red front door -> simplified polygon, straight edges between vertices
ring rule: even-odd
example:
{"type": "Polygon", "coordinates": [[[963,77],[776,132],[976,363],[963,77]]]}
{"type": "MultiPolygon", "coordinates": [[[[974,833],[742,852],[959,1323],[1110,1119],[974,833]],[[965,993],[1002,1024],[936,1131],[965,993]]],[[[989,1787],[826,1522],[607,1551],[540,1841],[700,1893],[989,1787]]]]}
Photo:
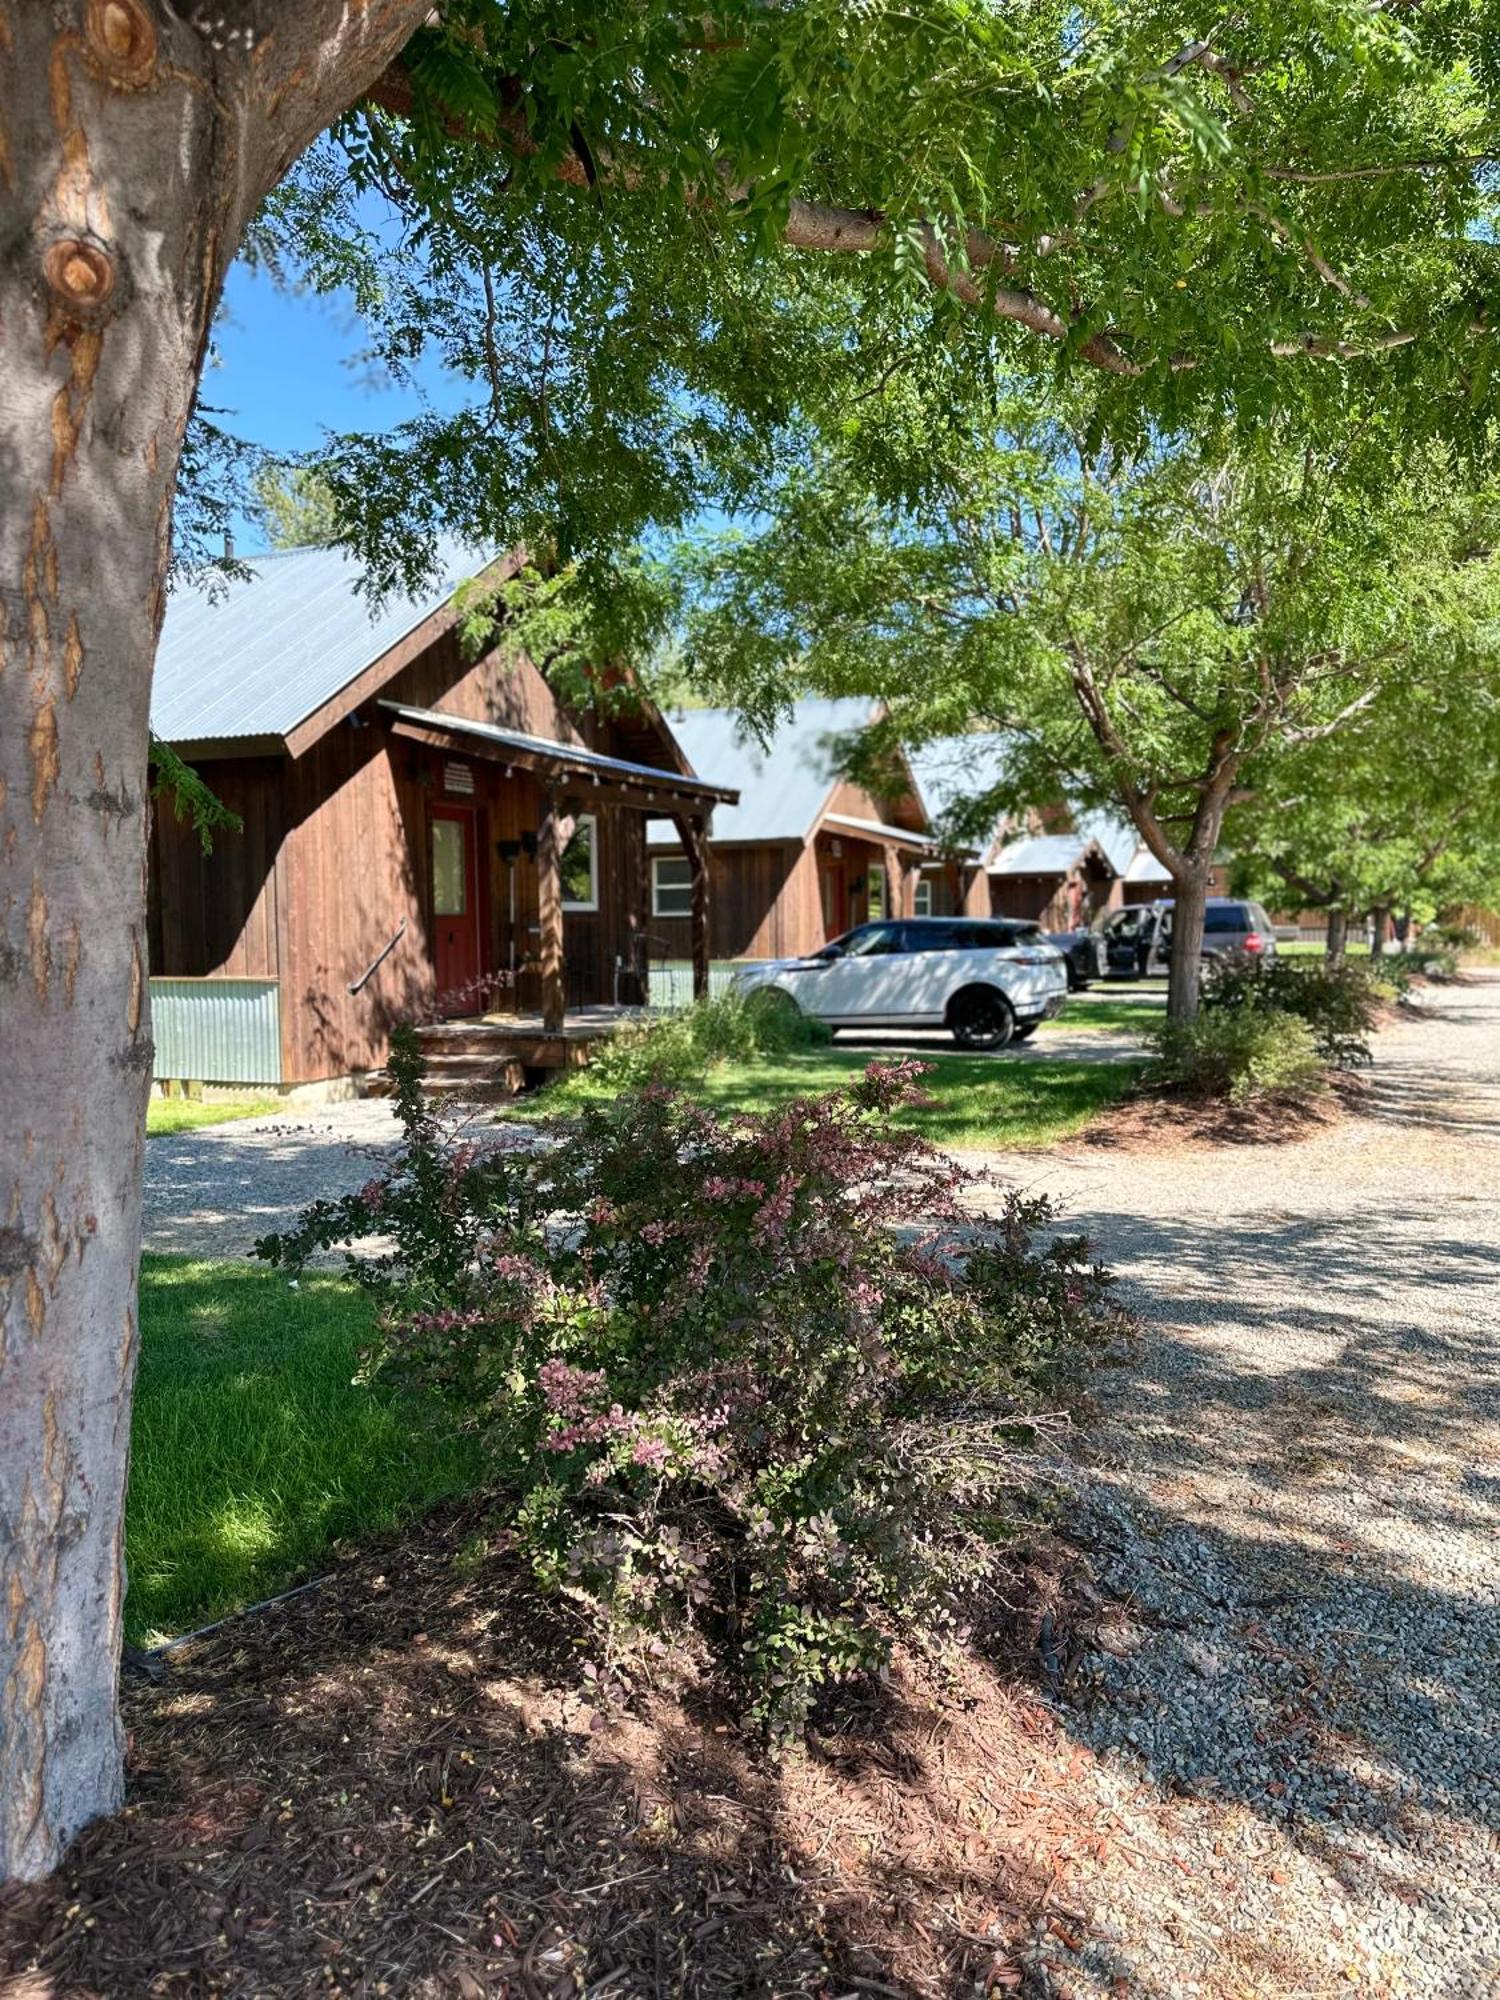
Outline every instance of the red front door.
{"type": "Polygon", "coordinates": [[[480,1005],[479,980],[481,971],[477,837],[474,812],[467,808],[434,804],[429,811],[429,874],[432,902],[434,953],[438,1010],[447,1016],[476,1012],[480,1005]]]}

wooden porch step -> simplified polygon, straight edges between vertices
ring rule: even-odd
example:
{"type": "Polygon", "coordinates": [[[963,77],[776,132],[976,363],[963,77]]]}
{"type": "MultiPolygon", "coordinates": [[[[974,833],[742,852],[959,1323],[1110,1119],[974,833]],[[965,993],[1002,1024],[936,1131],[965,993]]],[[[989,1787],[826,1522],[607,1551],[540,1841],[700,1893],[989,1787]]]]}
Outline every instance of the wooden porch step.
{"type": "MultiPolygon", "coordinates": [[[[527,1085],[525,1066],[517,1060],[467,1056],[430,1057],[423,1087],[429,1096],[478,1101],[506,1100],[520,1095],[527,1085]]],[[[391,1096],[394,1087],[388,1072],[381,1070],[368,1073],[360,1082],[360,1096],[391,1096]]]]}
{"type": "Polygon", "coordinates": [[[429,1027],[418,1030],[418,1044],[432,1071],[449,1060],[517,1061],[527,1068],[572,1068],[587,1062],[591,1041],[602,1037],[584,1037],[577,1034],[552,1034],[524,1023],[513,1027],[484,1023],[457,1023],[429,1027]]]}

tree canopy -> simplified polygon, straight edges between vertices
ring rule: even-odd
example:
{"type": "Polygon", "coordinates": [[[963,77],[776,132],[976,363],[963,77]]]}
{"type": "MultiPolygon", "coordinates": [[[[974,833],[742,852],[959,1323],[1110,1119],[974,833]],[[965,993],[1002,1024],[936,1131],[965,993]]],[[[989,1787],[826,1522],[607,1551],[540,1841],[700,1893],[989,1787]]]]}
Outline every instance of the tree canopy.
{"type": "MultiPolygon", "coordinates": [[[[1095,444],[1091,399],[1019,388],[1004,399],[989,435],[979,417],[939,440],[919,399],[896,394],[834,441],[817,439],[777,483],[757,524],[689,542],[679,554],[690,658],[710,686],[768,710],[803,688],[880,695],[905,740],[984,727],[1006,737],[1007,771],[982,808],[1066,799],[1120,808],[1171,875],[1178,898],[1203,895],[1230,808],[1283,790],[1284,769],[1339,743],[1370,711],[1409,707],[1416,682],[1441,685],[1457,734],[1438,749],[1457,792],[1475,709],[1450,683],[1454,660],[1477,682],[1495,677],[1497,575],[1487,549],[1478,550],[1460,468],[1437,447],[1415,452],[1375,411],[1356,412],[1321,442],[1305,443],[1289,425],[1269,425],[1249,440],[1230,425],[1193,443],[1160,439],[1133,455],[1095,444]]],[[[1198,949],[1194,943],[1173,1004],[1191,1011],[1198,949]]]]}
{"type": "Polygon", "coordinates": [[[1313,431],[1355,396],[1385,399],[1410,435],[1480,445],[1491,417],[1496,24],[1478,3],[1397,11],[1318,0],[1259,6],[1212,29],[1177,6],[975,8],[956,0],[852,8],[819,0],[775,10],[736,0],[708,15],[667,5],[539,6],[451,3],[272,196],[252,233],[250,253],[316,287],[352,290],[379,363],[399,375],[434,357],[472,392],[460,410],[428,410],[390,435],[342,435],[318,455],[348,534],[383,578],[420,565],[439,526],[581,557],[602,594],[609,552],[706,508],[737,509],[804,420],[841,418],[850,400],[911,369],[965,391],[995,375],[1099,374],[1093,421],[1118,446],[1225,419],[1251,428],[1279,410],[1313,431]]]}

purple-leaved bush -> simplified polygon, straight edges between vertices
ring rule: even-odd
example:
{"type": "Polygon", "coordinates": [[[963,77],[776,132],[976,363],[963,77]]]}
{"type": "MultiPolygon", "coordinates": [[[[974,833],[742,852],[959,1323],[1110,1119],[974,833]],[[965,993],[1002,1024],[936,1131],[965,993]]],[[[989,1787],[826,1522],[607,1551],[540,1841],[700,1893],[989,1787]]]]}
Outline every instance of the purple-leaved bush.
{"type": "Polygon", "coordinates": [[[455,1139],[422,1100],[420,1057],[404,1041],[393,1056],[407,1145],[390,1173],[348,1199],[311,1208],[295,1233],[257,1246],[271,1261],[296,1269],[311,1252],[380,1232],[391,1247],[349,1262],[378,1300],[377,1374],[441,1394],[490,1447],[496,1486],[514,1502],[514,1533],[540,1581],[589,1620],[609,1682],[650,1658],[716,1662],[744,1680],[751,1709],[776,1731],[799,1727],[822,1685],[882,1665],[897,1635],[931,1635],[948,1626],[995,1567],[996,1520],[1026,1475],[1017,1437],[1055,1370],[1120,1317],[1083,1241],[1054,1239],[1049,1204],[990,1188],[981,1206],[975,1177],[884,1116],[921,1092],[922,1064],[876,1061],[851,1088],[760,1115],[720,1118],[661,1083],[584,1112],[555,1147],[455,1139]]]}

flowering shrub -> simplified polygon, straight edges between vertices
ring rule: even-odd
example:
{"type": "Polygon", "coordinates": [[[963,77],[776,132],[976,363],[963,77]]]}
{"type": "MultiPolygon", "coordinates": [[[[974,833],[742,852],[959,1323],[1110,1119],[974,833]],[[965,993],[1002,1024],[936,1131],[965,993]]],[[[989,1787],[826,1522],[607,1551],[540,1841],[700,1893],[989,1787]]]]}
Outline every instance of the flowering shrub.
{"type": "Polygon", "coordinates": [[[1338,1068],[1351,1069],[1370,1064],[1372,1057],[1367,1038],[1377,1022],[1379,997],[1365,968],[1351,963],[1332,964],[1322,961],[1273,960],[1267,963],[1223,957],[1213,962],[1204,976],[1204,1005],[1211,1008],[1238,1008],[1266,1014],[1279,1013],[1305,1022],[1312,1032],[1320,1058],[1338,1068]]]}
{"type": "Polygon", "coordinates": [[[394,1248],[353,1266],[381,1299],[378,1369],[440,1388],[491,1447],[497,1482],[516,1497],[515,1536],[542,1583],[578,1607],[596,1638],[606,1680],[670,1651],[716,1659],[744,1678],[752,1711],[776,1730],[798,1726],[823,1683],[881,1665],[896,1634],[938,1630],[991,1570],[996,1504],[1024,1476],[1013,1433],[1046,1379],[1078,1342],[1113,1321],[1106,1280],[1078,1241],[1039,1245],[1053,1217],[1046,1202],[1006,1196],[995,1221],[976,1217],[961,1201],[971,1177],[883,1117],[920,1087],[921,1064],[873,1064],[851,1089],[724,1123],[660,1083],[583,1116],[558,1146],[529,1152],[456,1150],[421,1103],[416,1057],[397,1051],[407,1148],[389,1177],[345,1201],[310,1210],[297,1234],[259,1246],[275,1262],[294,1267],[315,1248],[389,1228],[394,1248]]]}

